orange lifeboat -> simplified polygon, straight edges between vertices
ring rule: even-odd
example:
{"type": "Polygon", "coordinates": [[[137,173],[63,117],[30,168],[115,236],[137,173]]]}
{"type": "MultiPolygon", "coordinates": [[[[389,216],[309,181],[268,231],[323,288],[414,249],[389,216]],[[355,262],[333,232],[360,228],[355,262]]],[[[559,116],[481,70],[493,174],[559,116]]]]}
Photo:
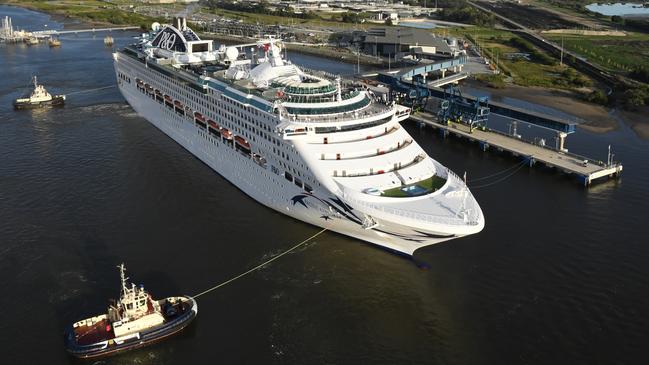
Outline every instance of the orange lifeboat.
{"type": "Polygon", "coordinates": [[[222,136],[227,139],[230,140],[232,139],[232,134],[228,129],[222,128],[220,131],[222,136]]]}
{"type": "Polygon", "coordinates": [[[219,126],[214,121],[210,119],[208,119],[207,122],[210,127],[214,129],[218,130],[219,126]]]}
{"type": "Polygon", "coordinates": [[[237,135],[236,137],[235,135],[235,140],[237,144],[247,149],[250,149],[250,145],[249,142],[242,137],[237,135]]]}
{"type": "Polygon", "coordinates": [[[194,115],[196,120],[204,124],[205,124],[205,120],[204,116],[200,113],[199,112],[195,112],[194,115]]]}

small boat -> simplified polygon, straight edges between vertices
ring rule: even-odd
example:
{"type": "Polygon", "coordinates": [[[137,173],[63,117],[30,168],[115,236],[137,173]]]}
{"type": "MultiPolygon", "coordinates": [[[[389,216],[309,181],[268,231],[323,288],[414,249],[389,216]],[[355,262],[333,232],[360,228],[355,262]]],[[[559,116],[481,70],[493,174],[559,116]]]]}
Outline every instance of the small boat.
{"type": "Polygon", "coordinates": [[[57,47],[61,46],[61,41],[57,38],[51,37],[50,39],[49,37],[48,43],[50,47],[57,47]]]}
{"type": "Polygon", "coordinates": [[[39,39],[35,37],[30,37],[25,39],[25,43],[27,43],[27,45],[35,45],[39,44],[39,39]]]}
{"type": "Polygon", "coordinates": [[[180,331],[190,324],[197,315],[197,303],[192,297],[186,296],[169,297],[161,300],[154,300],[142,285],[138,286],[128,283],[128,279],[125,275],[125,267],[123,263],[119,267],[121,279],[121,295],[119,300],[109,305],[107,313],[95,316],[76,322],[65,331],[65,342],[67,351],[73,356],[81,358],[96,358],[111,355],[128,350],[143,347],[163,339],[180,331]]]}
{"type": "Polygon", "coordinates": [[[114,40],[112,36],[109,35],[104,38],[104,44],[107,46],[112,46],[114,44],[114,40]]]}
{"type": "Polygon", "coordinates": [[[34,88],[29,97],[18,98],[14,102],[14,109],[24,109],[40,107],[47,106],[60,106],[64,105],[65,99],[65,95],[53,95],[49,94],[45,88],[37,83],[37,77],[33,76],[33,82],[34,88]]]}

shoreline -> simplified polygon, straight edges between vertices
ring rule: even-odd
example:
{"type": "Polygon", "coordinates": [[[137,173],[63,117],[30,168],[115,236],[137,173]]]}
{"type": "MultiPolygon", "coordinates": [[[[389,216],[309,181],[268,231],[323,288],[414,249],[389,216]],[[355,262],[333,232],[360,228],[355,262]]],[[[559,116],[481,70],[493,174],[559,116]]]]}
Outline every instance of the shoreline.
{"type": "MultiPolygon", "coordinates": [[[[329,46],[310,46],[294,44],[295,43],[284,42],[287,50],[305,54],[314,55],[329,59],[336,60],[350,64],[356,64],[356,55],[344,49],[336,48],[329,46]]],[[[196,32],[201,36],[205,35],[207,39],[219,41],[236,43],[242,41],[247,42],[252,41],[256,41],[259,39],[211,33],[196,32]]],[[[371,56],[361,55],[359,60],[361,65],[368,66],[383,67],[383,63],[371,56]]]]}
{"type": "Polygon", "coordinates": [[[490,99],[497,100],[501,98],[507,98],[516,99],[546,107],[551,108],[584,121],[576,127],[595,133],[606,133],[619,129],[621,122],[628,126],[642,139],[649,140],[649,121],[645,117],[649,112],[649,107],[645,106],[636,111],[623,110],[616,108],[609,108],[582,100],[573,91],[536,87],[525,87],[513,85],[509,85],[502,89],[490,88],[486,83],[475,80],[467,80],[464,86],[491,94],[490,99]]]}
{"type": "MultiPolygon", "coordinates": [[[[528,87],[509,85],[502,89],[490,88],[485,82],[469,79],[462,85],[490,94],[493,99],[504,98],[512,98],[550,108],[568,114],[584,121],[576,126],[595,133],[606,133],[618,129],[620,123],[626,123],[641,138],[649,140],[649,123],[642,117],[649,111],[647,107],[635,112],[611,109],[582,100],[573,92],[564,90],[536,87],[528,87]]],[[[328,46],[310,46],[286,43],[287,50],[305,54],[317,56],[350,64],[355,64],[356,55],[345,49],[339,49],[328,46]]],[[[43,10],[23,3],[8,3],[7,6],[13,6],[47,14],[55,21],[60,22],[64,29],[73,29],[82,27],[105,26],[117,26],[113,23],[92,21],[68,15],[55,9],[49,10],[43,10]]],[[[210,33],[198,32],[208,39],[227,42],[235,42],[257,40],[249,38],[210,33]]],[[[359,63],[365,66],[384,67],[383,63],[370,56],[361,56],[359,63]]]]}

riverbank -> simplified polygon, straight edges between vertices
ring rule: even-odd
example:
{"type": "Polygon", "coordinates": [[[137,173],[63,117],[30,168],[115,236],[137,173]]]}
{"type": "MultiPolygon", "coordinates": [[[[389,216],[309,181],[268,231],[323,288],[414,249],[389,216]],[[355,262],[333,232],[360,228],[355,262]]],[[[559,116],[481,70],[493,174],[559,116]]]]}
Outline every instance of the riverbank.
{"type": "Polygon", "coordinates": [[[634,111],[628,111],[608,108],[581,100],[577,92],[572,91],[537,87],[524,87],[513,85],[509,85],[502,88],[491,88],[484,82],[476,80],[466,80],[464,86],[489,94],[492,100],[496,100],[500,98],[510,98],[532,103],[551,108],[574,117],[580,120],[578,127],[596,133],[605,133],[619,128],[619,122],[627,125],[642,139],[649,140],[649,122],[645,117],[649,112],[649,107],[644,107],[634,111]]]}

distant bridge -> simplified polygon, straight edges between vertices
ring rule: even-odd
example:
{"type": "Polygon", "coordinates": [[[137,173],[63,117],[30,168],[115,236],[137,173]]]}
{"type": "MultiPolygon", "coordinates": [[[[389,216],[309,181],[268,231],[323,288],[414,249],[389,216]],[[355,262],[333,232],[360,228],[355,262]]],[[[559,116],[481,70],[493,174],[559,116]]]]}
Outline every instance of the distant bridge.
{"type": "Polygon", "coordinates": [[[37,31],[31,32],[33,36],[40,37],[48,37],[52,35],[71,34],[75,33],[102,32],[120,31],[131,30],[137,30],[141,27],[133,26],[127,26],[125,27],[99,28],[84,29],[70,30],[49,30],[37,31]]]}

